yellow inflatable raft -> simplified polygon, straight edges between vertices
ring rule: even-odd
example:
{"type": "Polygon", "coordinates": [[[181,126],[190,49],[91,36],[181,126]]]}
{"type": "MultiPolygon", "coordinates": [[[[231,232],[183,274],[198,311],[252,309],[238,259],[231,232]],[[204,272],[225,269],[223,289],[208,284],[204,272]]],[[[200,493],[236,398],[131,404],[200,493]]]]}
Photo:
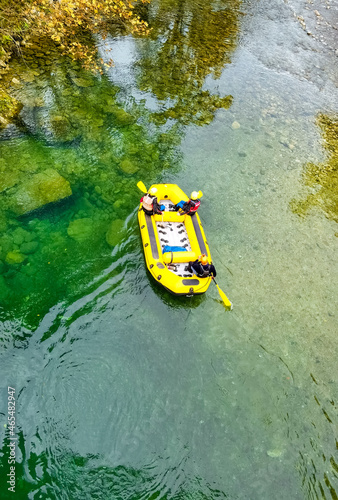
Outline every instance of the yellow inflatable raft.
{"type": "Polygon", "coordinates": [[[138,218],[147,268],[157,282],[176,295],[196,295],[205,293],[211,282],[211,277],[200,278],[186,270],[189,261],[194,261],[202,254],[206,254],[210,263],[212,262],[209,248],[200,219],[197,213],[193,216],[181,215],[175,211],[173,206],[182,200],[189,201],[187,196],[176,184],[156,184],[152,186],[158,189],[157,196],[158,202],[166,207],[162,215],[146,216],[141,204],[138,213],[138,218]],[[182,251],[165,251],[167,246],[182,247],[182,251]]]}

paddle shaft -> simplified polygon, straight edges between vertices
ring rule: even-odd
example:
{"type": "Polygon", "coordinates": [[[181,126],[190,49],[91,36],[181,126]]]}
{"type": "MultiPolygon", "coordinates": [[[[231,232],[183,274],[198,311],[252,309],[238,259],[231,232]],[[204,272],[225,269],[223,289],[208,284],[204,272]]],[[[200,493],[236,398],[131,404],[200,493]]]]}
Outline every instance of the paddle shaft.
{"type": "Polygon", "coordinates": [[[217,283],[214,277],[212,277],[212,279],[217,287],[219,293],[221,298],[222,298],[223,302],[226,307],[230,307],[232,310],[232,304],[229,300],[225,294],[220,288],[217,283]]]}

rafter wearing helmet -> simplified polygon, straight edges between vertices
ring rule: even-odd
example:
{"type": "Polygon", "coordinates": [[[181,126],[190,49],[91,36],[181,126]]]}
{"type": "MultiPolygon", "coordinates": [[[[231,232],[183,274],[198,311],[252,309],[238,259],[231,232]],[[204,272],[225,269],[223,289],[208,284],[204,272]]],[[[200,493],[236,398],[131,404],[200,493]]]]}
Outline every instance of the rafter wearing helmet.
{"type": "Polygon", "coordinates": [[[188,202],[184,202],[183,200],[176,204],[175,209],[181,211],[181,214],[186,214],[192,216],[196,213],[200,205],[200,201],[198,198],[198,193],[197,191],[193,191],[190,196],[190,198],[188,202]]]}
{"type": "Polygon", "coordinates": [[[193,262],[189,262],[189,264],[186,268],[186,270],[198,276],[198,277],[205,278],[211,276],[212,278],[216,277],[216,270],[213,264],[208,262],[208,258],[205,254],[201,254],[197,260],[193,262]]]}
{"type": "Polygon", "coordinates": [[[142,197],[140,201],[142,202],[142,207],[145,213],[150,216],[156,214],[162,214],[161,208],[163,211],[165,207],[159,205],[157,199],[157,191],[158,191],[156,187],[153,187],[142,197]]]}

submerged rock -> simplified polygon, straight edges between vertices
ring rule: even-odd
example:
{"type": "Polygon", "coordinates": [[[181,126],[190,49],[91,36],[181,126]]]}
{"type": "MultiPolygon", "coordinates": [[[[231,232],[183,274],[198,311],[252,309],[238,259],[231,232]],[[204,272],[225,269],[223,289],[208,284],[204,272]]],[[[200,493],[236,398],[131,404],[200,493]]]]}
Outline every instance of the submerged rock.
{"type": "Polygon", "coordinates": [[[34,81],[36,76],[37,76],[37,72],[35,71],[28,71],[28,72],[23,74],[22,76],[22,80],[25,82],[29,83],[34,81]]]}
{"type": "Polygon", "coordinates": [[[133,124],[136,120],[136,118],[132,115],[124,110],[117,107],[110,111],[113,113],[113,114],[118,123],[123,126],[133,124]]]}
{"type": "Polygon", "coordinates": [[[139,167],[129,159],[125,159],[121,161],[120,166],[121,170],[126,173],[128,174],[132,174],[136,173],[139,169],[139,167]]]}
{"type": "Polygon", "coordinates": [[[8,252],[5,259],[8,264],[19,264],[23,262],[27,257],[18,250],[15,250],[8,252]]]}
{"type": "Polygon", "coordinates": [[[0,237],[0,258],[3,259],[4,259],[6,255],[9,251],[13,250],[13,241],[9,234],[6,233],[0,237]]]}
{"type": "Polygon", "coordinates": [[[0,233],[4,233],[6,230],[8,226],[8,222],[4,215],[0,213],[0,233]]]}
{"type": "Polygon", "coordinates": [[[0,193],[1,193],[12,187],[19,182],[21,174],[21,172],[8,170],[9,171],[0,171],[1,175],[0,176],[0,193]]]}
{"type": "Polygon", "coordinates": [[[73,239],[79,242],[82,242],[90,238],[94,231],[94,221],[90,218],[81,218],[70,222],[67,231],[68,235],[73,239]]]}
{"type": "Polygon", "coordinates": [[[21,227],[17,227],[12,233],[11,236],[15,245],[19,245],[19,246],[26,242],[30,242],[35,239],[36,239],[36,234],[32,233],[21,227]]]}
{"type": "Polygon", "coordinates": [[[113,246],[117,245],[120,241],[121,240],[124,223],[124,221],[120,219],[115,219],[111,224],[106,234],[106,239],[107,243],[111,246],[113,246]]]}
{"type": "Polygon", "coordinates": [[[5,280],[2,275],[1,277],[0,275],[0,299],[3,300],[7,297],[10,291],[6,284],[5,280]]]}
{"type": "MultiPolygon", "coordinates": [[[[14,98],[5,92],[4,90],[0,89],[0,129],[6,127],[11,119],[15,117],[21,110],[23,106],[14,98]]],[[[15,80],[17,79],[12,79],[15,80]]]]}
{"type": "Polygon", "coordinates": [[[13,231],[12,236],[13,242],[17,245],[22,245],[27,238],[29,238],[30,233],[24,229],[20,227],[18,227],[13,231]]]}
{"type": "Polygon", "coordinates": [[[37,249],[39,244],[37,241],[31,241],[29,242],[25,242],[20,246],[20,250],[23,254],[27,254],[26,255],[34,253],[37,249]]]}
{"type": "Polygon", "coordinates": [[[90,87],[94,85],[94,81],[89,79],[73,77],[72,80],[75,85],[81,88],[83,88],[90,87]]]}
{"type": "Polygon", "coordinates": [[[12,203],[12,208],[17,215],[21,215],[41,207],[49,203],[58,201],[71,195],[72,191],[69,182],[65,179],[54,169],[48,169],[43,172],[33,175],[25,182],[23,182],[13,196],[12,203]]]}
{"type": "Polygon", "coordinates": [[[267,455],[272,458],[276,458],[280,457],[283,453],[283,450],[279,449],[272,449],[267,451],[267,455]]]}
{"type": "Polygon", "coordinates": [[[65,116],[61,115],[55,115],[50,118],[50,121],[51,125],[53,132],[53,133],[56,139],[61,139],[68,135],[70,135],[69,134],[71,130],[71,125],[67,118],[65,116]]]}
{"type": "Polygon", "coordinates": [[[32,265],[28,262],[26,265],[25,263],[19,271],[27,276],[32,276],[36,274],[37,274],[38,270],[37,267],[32,265]]]}

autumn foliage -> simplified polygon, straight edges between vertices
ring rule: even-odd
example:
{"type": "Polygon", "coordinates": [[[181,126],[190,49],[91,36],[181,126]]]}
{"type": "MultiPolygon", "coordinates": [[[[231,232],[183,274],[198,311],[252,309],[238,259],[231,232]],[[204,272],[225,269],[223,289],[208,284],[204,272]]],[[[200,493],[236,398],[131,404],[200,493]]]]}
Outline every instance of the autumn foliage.
{"type": "MultiPolygon", "coordinates": [[[[0,37],[3,43],[1,60],[4,65],[9,58],[10,53],[15,47],[18,52],[21,45],[25,45],[32,38],[49,38],[59,45],[64,55],[68,55],[81,62],[84,67],[96,71],[102,71],[103,61],[97,59],[97,52],[91,35],[100,34],[104,39],[113,23],[128,27],[135,34],[146,34],[148,30],[147,23],[141,20],[135,13],[135,3],[128,0],[39,0],[19,2],[20,7],[18,10],[18,3],[6,0],[0,10],[0,37]]],[[[146,3],[150,0],[141,0],[142,3],[146,3]]]]}

